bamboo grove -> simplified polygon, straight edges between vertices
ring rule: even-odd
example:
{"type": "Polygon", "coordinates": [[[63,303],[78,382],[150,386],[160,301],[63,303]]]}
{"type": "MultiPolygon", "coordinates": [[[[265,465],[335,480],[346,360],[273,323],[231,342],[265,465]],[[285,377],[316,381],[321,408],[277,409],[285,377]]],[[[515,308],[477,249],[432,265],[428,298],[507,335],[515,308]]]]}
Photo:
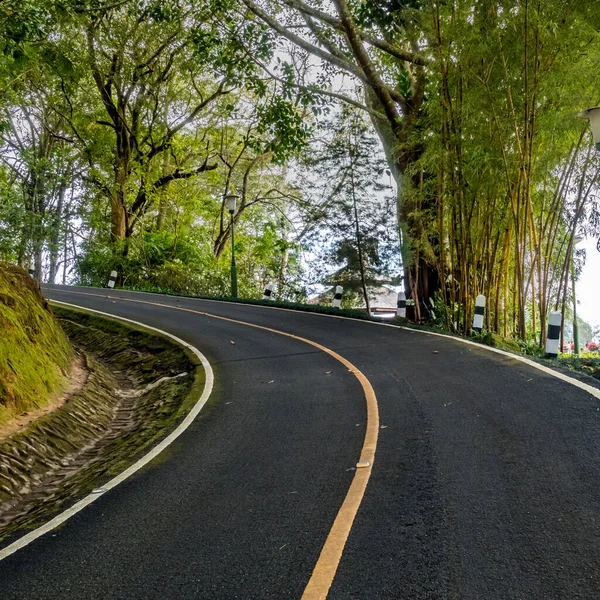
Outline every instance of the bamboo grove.
{"type": "Polygon", "coordinates": [[[435,195],[435,214],[423,215],[434,234],[435,251],[423,241],[438,269],[447,326],[467,330],[477,293],[487,297],[486,325],[489,330],[526,339],[528,334],[544,341],[547,311],[560,308],[564,314],[574,271],[572,267],[575,237],[587,231],[597,234],[597,206],[595,197],[600,165],[592,147],[587,123],[576,116],[586,103],[596,103],[593,76],[598,66],[597,35],[583,13],[577,14],[573,3],[524,2],[517,5],[488,3],[460,7],[443,22],[438,5],[433,8],[433,27],[438,68],[434,85],[440,101],[431,107],[428,117],[435,139],[414,167],[419,177],[434,172],[421,192],[435,195]]]}
{"type": "Polygon", "coordinates": [[[268,280],[278,281],[279,298],[304,300],[308,283],[332,283],[337,276],[354,282],[359,272],[366,300],[366,272],[372,286],[397,280],[390,245],[402,255],[403,283],[417,321],[435,320],[449,330],[468,333],[477,294],[487,296],[486,329],[504,335],[543,344],[548,311],[557,309],[570,318],[574,301],[573,285],[584,258],[575,245],[580,236],[598,238],[600,231],[598,188],[600,166],[582,110],[600,103],[600,5],[590,0],[128,0],[107,0],[8,0],[0,6],[0,258],[33,265],[39,277],[100,285],[110,268],[117,269],[124,284],[206,294],[225,293],[231,225],[222,198],[233,191],[242,197],[235,218],[243,294],[256,294],[268,280]],[[386,170],[395,181],[397,223],[391,223],[381,174],[386,170]],[[320,254],[325,264],[306,266],[306,257],[320,254]]]}

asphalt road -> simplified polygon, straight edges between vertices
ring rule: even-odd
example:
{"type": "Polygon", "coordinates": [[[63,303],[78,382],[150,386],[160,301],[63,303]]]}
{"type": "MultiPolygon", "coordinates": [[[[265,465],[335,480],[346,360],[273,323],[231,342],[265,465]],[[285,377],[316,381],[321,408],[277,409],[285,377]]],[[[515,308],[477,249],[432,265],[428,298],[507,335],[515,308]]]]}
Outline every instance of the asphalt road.
{"type": "Polygon", "coordinates": [[[0,562],[0,599],[267,599],[300,598],[351,481],[365,433],[366,410],[363,391],[354,376],[332,357],[299,341],[249,327],[169,308],[181,306],[279,329],[316,341],[346,357],[367,376],[377,395],[381,427],[372,475],[328,597],[332,599],[600,599],[600,401],[583,391],[510,358],[452,340],[345,319],[207,301],[118,292],[113,299],[78,295],[56,287],[47,296],[131,318],[166,330],[197,346],[212,362],[217,383],[212,404],[164,455],[51,533],[0,562]],[[127,297],[165,303],[163,307],[127,302],[127,297]]]}

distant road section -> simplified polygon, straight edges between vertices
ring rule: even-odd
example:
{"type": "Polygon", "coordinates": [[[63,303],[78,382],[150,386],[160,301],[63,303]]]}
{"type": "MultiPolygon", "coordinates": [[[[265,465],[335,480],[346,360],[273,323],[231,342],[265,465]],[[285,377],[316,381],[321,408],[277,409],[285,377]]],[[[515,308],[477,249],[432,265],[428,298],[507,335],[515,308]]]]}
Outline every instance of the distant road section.
{"type": "Polygon", "coordinates": [[[214,396],[194,424],[155,461],[58,528],[0,563],[1,599],[268,599],[301,598],[355,475],[365,437],[367,414],[364,391],[356,377],[331,355],[298,340],[210,316],[226,317],[301,336],[333,350],[361,370],[374,389],[379,407],[379,437],[371,477],[327,598],[342,600],[590,599],[600,597],[600,402],[590,394],[513,359],[449,339],[352,320],[250,306],[128,292],[54,286],[45,292],[48,297],[129,318],[167,331],[198,347],[211,360],[216,380],[214,396]]]}

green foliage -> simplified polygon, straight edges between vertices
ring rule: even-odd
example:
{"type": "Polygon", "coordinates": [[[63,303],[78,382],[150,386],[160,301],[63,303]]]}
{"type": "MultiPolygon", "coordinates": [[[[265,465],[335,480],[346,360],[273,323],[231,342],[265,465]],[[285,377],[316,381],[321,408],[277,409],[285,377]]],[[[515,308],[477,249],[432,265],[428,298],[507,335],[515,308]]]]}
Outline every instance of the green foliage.
{"type": "Polygon", "coordinates": [[[495,344],[493,333],[486,330],[485,328],[480,331],[475,331],[474,329],[471,335],[471,339],[474,341],[485,345],[494,346],[495,344]]]}
{"type": "Polygon", "coordinates": [[[517,338],[516,342],[518,343],[519,347],[521,353],[527,356],[532,356],[537,357],[544,356],[545,352],[544,348],[541,347],[538,341],[531,339],[525,341],[517,338]]]}
{"type": "Polygon", "coordinates": [[[31,52],[30,43],[44,38],[51,23],[51,13],[49,9],[49,3],[41,2],[34,0],[5,0],[0,7],[0,53],[10,57],[17,62],[31,52]]]}
{"type": "Polygon", "coordinates": [[[282,164],[298,153],[305,144],[309,133],[309,128],[300,114],[296,109],[293,103],[280,97],[270,99],[269,103],[265,105],[260,104],[257,108],[257,114],[259,122],[255,135],[251,138],[250,142],[256,152],[272,152],[275,162],[282,164]]]}
{"type": "Polygon", "coordinates": [[[0,170],[0,257],[7,261],[16,262],[17,258],[17,251],[19,238],[18,233],[22,224],[27,219],[27,213],[21,201],[19,190],[8,181],[6,175],[6,171],[0,170]]]}
{"type": "Polygon", "coordinates": [[[553,361],[553,364],[568,368],[570,370],[582,372],[595,378],[600,380],[600,357],[571,357],[561,356],[553,361]]]}
{"type": "MultiPolygon", "coordinates": [[[[105,224],[104,233],[86,243],[76,265],[79,281],[85,285],[105,286],[111,270],[117,270],[123,285],[137,290],[168,291],[179,294],[224,296],[230,291],[230,245],[226,244],[224,251],[219,257],[215,256],[211,242],[210,224],[217,218],[220,204],[207,198],[205,202],[192,202],[188,205],[185,217],[175,212],[170,214],[163,230],[156,230],[152,227],[127,241],[127,252],[122,248],[115,254],[107,241],[109,234],[105,224]],[[177,219],[175,231],[170,225],[170,219],[177,219]]],[[[283,242],[279,235],[277,223],[260,205],[256,205],[237,223],[236,240],[236,260],[238,267],[240,295],[250,297],[261,297],[266,283],[277,278],[283,242]]],[[[288,284],[294,288],[295,262],[292,252],[288,284]]],[[[88,215],[94,221],[97,217],[88,215]]],[[[298,295],[290,290],[292,296],[298,295]]]]}
{"type": "Polygon", "coordinates": [[[244,295],[260,295],[266,282],[275,281],[280,297],[297,298],[305,294],[304,284],[343,282],[349,302],[363,286],[399,281],[398,247],[402,251],[407,291],[417,293],[417,318],[467,334],[477,293],[488,295],[489,328],[527,341],[537,334],[550,306],[569,300],[571,283],[565,281],[573,233],[600,234],[600,213],[597,188],[600,161],[588,152],[587,125],[576,117],[579,110],[597,102],[599,3],[556,0],[535,4],[489,0],[428,4],[418,0],[352,1],[347,4],[365,39],[384,38],[365,45],[371,65],[367,71],[345,35],[316,13],[308,25],[296,3],[267,0],[258,2],[290,35],[303,36],[307,44],[294,46],[238,0],[132,0],[110,4],[96,0],[6,0],[0,6],[0,126],[2,137],[0,177],[0,256],[23,265],[34,262],[41,276],[54,280],[66,267],[71,280],[102,285],[113,268],[126,285],[221,295],[228,289],[231,228],[222,198],[232,192],[240,196],[235,222],[240,285],[244,295]],[[367,85],[359,92],[344,78],[344,108],[333,107],[341,71],[362,73],[367,85]],[[393,198],[382,183],[385,165],[399,186],[393,198]],[[317,68],[309,52],[330,58],[317,68]],[[369,112],[358,116],[353,108],[364,103],[369,112]],[[381,85],[391,98],[385,111],[381,85]],[[306,270],[302,254],[312,259],[306,270]],[[414,52],[406,61],[398,53],[414,52]]]}
{"type": "Polygon", "coordinates": [[[122,281],[192,292],[223,293],[230,279],[225,250],[231,235],[223,210],[223,195],[236,189],[244,194],[236,218],[241,291],[256,296],[267,280],[281,275],[281,255],[286,254],[286,294],[295,288],[294,279],[300,268],[295,245],[281,238],[272,208],[283,211],[284,179],[274,165],[289,161],[305,143],[311,126],[300,115],[297,103],[278,83],[264,78],[256,60],[269,61],[274,51],[274,36],[268,27],[233,12],[235,1],[219,0],[187,3],[176,0],[133,0],[125,3],[63,2],[9,3],[0,7],[0,30],[5,32],[4,62],[0,61],[0,81],[7,81],[6,105],[0,104],[3,161],[0,172],[0,257],[24,265],[35,264],[40,276],[53,280],[66,268],[65,279],[103,285],[110,270],[118,269],[122,281]],[[27,67],[16,64],[15,54],[27,55],[27,67]]]}
{"type": "Polygon", "coordinates": [[[539,346],[534,342],[526,343],[518,339],[506,338],[489,331],[484,328],[480,332],[472,331],[470,338],[472,341],[517,354],[529,356],[541,356],[543,354],[539,346]]]}

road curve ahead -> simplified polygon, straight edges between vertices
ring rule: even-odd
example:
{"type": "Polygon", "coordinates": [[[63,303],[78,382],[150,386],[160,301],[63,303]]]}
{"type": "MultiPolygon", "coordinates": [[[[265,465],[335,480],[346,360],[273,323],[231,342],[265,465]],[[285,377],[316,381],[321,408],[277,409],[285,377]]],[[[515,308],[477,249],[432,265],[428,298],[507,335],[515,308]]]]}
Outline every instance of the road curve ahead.
{"type": "Polygon", "coordinates": [[[328,347],[360,369],[375,390],[379,412],[379,438],[370,479],[327,598],[341,599],[600,599],[600,401],[584,391],[508,357],[450,339],[344,319],[251,306],[96,289],[54,287],[45,293],[51,298],[123,316],[168,331],[201,349],[211,361],[217,382],[211,403],[191,427],[159,458],[50,533],[0,562],[0,599],[266,599],[301,598],[354,477],[368,425],[364,391],[354,373],[330,355],[299,340],[215,317],[224,317],[290,333],[328,347]]]}

